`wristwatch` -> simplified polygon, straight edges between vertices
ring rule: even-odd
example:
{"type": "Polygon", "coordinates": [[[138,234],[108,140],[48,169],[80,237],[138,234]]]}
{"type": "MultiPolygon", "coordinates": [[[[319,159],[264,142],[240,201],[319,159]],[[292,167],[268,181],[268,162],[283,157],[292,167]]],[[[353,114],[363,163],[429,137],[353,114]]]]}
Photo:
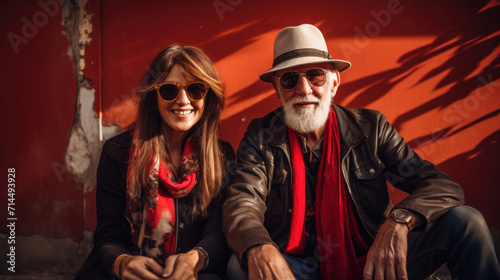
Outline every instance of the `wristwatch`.
{"type": "Polygon", "coordinates": [[[409,231],[411,231],[413,227],[413,220],[411,215],[409,211],[404,209],[395,209],[390,213],[390,217],[394,219],[396,222],[404,224],[408,227],[409,231]]]}

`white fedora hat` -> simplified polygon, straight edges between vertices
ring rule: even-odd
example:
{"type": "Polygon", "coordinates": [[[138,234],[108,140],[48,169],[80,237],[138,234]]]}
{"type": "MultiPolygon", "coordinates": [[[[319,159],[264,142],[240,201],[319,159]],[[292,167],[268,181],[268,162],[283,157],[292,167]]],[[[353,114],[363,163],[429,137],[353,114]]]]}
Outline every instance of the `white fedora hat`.
{"type": "Polygon", "coordinates": [[[271,82],[271,77],[274,72],[291,67],[316,63],[331,63],[335,69],[341,72],[349,68],[352,64],[347,61],[335,59],[329,54],[324,37],[320,30],[312,24],[303,24],[302,25],[289,27],[283,29],[277,34],[274,45],[274,53],[273,68],[259,76],[262,81],[271,82]]]}

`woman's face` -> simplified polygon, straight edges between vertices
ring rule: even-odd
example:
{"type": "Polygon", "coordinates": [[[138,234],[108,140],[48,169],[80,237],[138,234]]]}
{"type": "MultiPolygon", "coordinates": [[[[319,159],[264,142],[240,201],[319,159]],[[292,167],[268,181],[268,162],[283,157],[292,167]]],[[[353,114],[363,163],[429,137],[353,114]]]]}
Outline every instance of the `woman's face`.
{"type": "MultiPolygon", "coordinates": [[[[188,130],[200,120],[204,110],[205,100],[203,99],[193,102],[188,99],[185,87],[181,87],[179,90],[177,99],[172,102],[166,102],[157,94],[158,110],[164,122],[163,121],[164,131],[171,135],[187,132],[188,130]]],[[[187,80],[182,74],[178,65],[174,65],[167,77],[163,82],[185,83],[193,81],[192,79],[187,80]]]]}

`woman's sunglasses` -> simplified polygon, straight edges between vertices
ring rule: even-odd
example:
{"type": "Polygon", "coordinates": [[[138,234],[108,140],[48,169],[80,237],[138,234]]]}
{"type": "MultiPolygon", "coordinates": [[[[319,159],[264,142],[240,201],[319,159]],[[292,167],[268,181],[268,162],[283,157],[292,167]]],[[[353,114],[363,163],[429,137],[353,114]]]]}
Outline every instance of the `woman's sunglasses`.
{"type": "Polygon", "coordinates": [[[283,73],[278,79],[279,79],[281,87],[286,90],[292,90],[296,88],[299,83],[301,76],[305,75],[307,79],[312,86],[319,87],[324,85],[326,81],[326,73],[329,71],[319,68],[309,69],[304,72],[301,72],[296,70],[283,73]]]}
{"type": "Polygon", "coordinates": [[[155,85],[154,87],[159,95],[164,101],[169,102],[174,102],[177,98],[181,87],[185,87],[188,99],[193,102],[199,101],[205,97],[208,91],[209,87],[208,85],[201,82],[195,81],[196,82],[183,83],[167,82],[155,85]]]}

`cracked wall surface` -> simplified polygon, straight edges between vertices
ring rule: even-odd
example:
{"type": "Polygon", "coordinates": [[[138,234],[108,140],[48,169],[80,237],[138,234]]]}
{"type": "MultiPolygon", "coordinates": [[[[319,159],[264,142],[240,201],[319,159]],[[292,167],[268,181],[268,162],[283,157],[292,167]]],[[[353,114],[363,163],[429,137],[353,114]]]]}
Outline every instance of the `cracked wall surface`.
{"type": "Polygon", "coordinates": [[[93,81],[85,76],[84,72],[86,64],[85,59],[85,47],[92,43],[92,14],[87,14],[86,9],[89,0],[74,0],[63,3],[63,24],[67,30],[67,36],[69,43],[69,49],[68,53],[72,55],[75,67],[75,74],[77,86],[75,110],[74,119],[65,156],[66,168],[75,178],[81,185],[84,193],[92,191],[96,184],[96,180],[95,176],[99,159],[102,143],[108,137],[118,132],[118,126],[100,126],[101,121],[94,109],[95,95],[96,91],[93,87],[93,81]],[[102,140],[100,137],[100,132],[104,136],[102,140]]]}

